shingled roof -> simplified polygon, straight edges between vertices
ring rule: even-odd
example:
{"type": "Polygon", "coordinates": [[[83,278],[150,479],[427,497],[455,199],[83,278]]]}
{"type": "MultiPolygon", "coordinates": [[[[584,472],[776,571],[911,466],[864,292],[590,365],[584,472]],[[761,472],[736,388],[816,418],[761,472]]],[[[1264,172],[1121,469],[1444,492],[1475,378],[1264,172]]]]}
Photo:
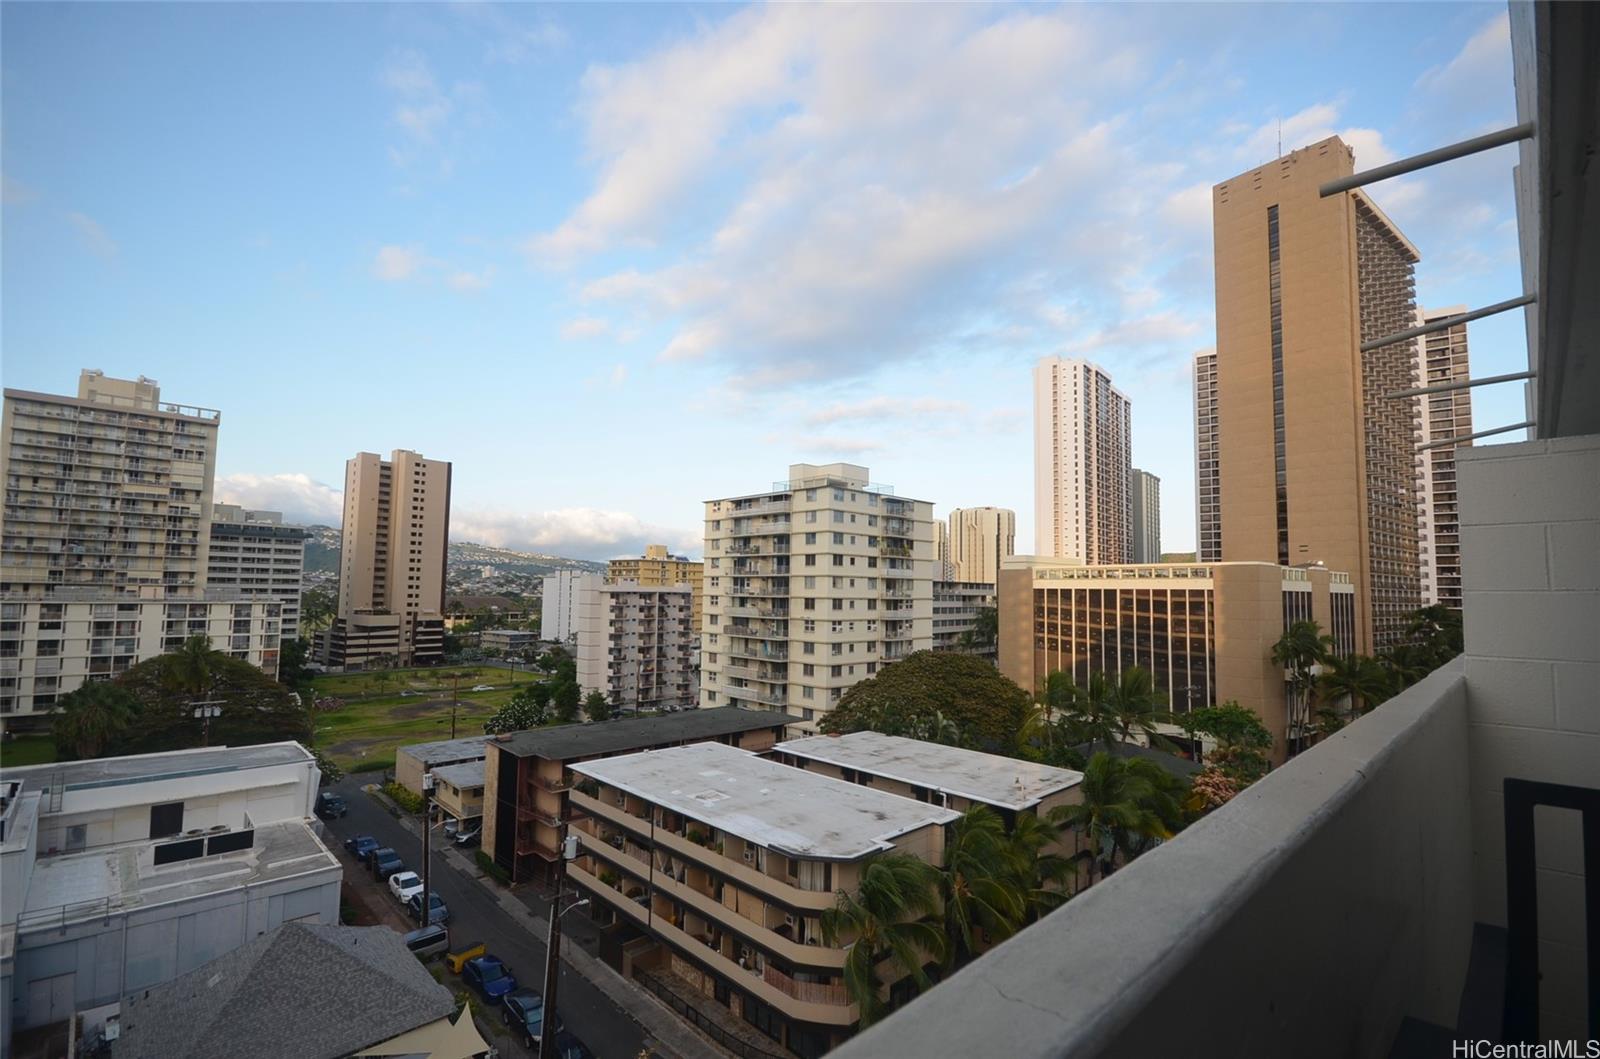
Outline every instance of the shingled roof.
{"type": "Polygon", "coordinates": [[[288,923],[170,982],[132,994],[123,1005],[121,1038],[116,1044],[115,1059],[194,1059],[225,1055],[233,1059],[277,1059],[288,1054],[306,1059],[337,1059],[455,1013],[455,1000],[404,946],[400,935],[385,927],[352,927],[288,923]]]}

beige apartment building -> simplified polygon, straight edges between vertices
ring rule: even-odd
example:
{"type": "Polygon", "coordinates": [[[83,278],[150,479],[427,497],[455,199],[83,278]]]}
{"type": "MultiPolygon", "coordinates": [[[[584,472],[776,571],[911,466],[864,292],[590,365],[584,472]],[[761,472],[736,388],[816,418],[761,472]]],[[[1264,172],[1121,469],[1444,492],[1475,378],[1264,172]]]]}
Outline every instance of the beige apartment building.
{"type": "Polygon", "coordinates": [[[282,640],[293,640],[299,637],[299,616],[303,586],[305,543],[309,535],[302,527],[283,524],[280,512],[250,510],[234,505],[218,503],[212,506],[206,581],[212,590],[237,592],[242,598],[265,598],[280,602],[282,640]]]}
{"type": "Polygon", "coordinates": [[[1217,354],[1213,349],[1196,353],[1193,363],[1196,447],[1196,514],[1197,518],[1196,559],[1202,562],[1220,562],[1222,557],[1221,497],[1219,475],[1219,429],[1217,413],[1217,354]]]}
{"type": "Polygon", "coordinates": [[[1036,549],[1041,554],[1074,559],[1093,564],[1129,562],[1131,555],[1131,404],[1103,369],[1084,360],[1055,357],[1041,359],[1034,368],[1035,491],[1036,549]]]}
{"type": "Polygon", "coordinates": [[[680,556],[671,555],[665,545],[653,544],[647,546],[644,556],[617,558],[609,561],[604,579],[606,583],[631,582],[641,587],[689,585],[692,595],[692,619],[694,633],[699,634],[703,625],[703,563],[680,556]]]}
{"type": "Polygon", "coordinates": [[[1228,561],[1275,561],[1283,566],[1316,562],[1350,574],[1357,598],[1356,648],[1366,654],[1400,641],[1407,612],[1421,605],[1411,404],[1385,395],[1409,387],[1413,373],[1411,342],[1394,343],[1363,353],[1361,344],[1415,326],[1414,269],[1420,253],[1362,190],[1321,199],[1319,185],[1354,172],[1354,153],[1339,137],[1331,137],[1215,186],[1213,193],[1217,335],[1217,406],[1222,555],[1228,561]]]}
{"type": "Polygon", "coordinates": [[[319,640],[325,664],[338,668],[360,668],[393,660],[403,665],[432,664],[443,658],[446,559],[450,514],[451,464],[407,450],[395,450],[387,461],[372,453],[360,453],[346,464],[338,613],[332,626],[319,640]]]}
{"type": "Polygon", "coordinates": [[[933,561],[931,575],[935,581],[948,580],[955,578],[955,566],[952,556],[952,541],[949,529],[944,521],[935,518],[932,522],[932,545],[933,561]]]}
{"type": "Polygon", "coordinates": [[[82,371],[75,397],[6,389],[0,420],[0,474],[6,482],[0,552],[0,725],[10,728],[41,724],[43,715],[87,679],[108,679],[147,658],[179,646],[189,634],[207,634],[216,648],[276,674],[282,618],[280,602],[247,599],[235,589],[207,587],[212,500],[220,412],[213,409],[164,402],[157,381],[109,379],[101,371],[82,371]]]}
{"type": "MultiPolygon", "coordinates": [[[[1422,580],[1422,602],[1426,605],[1440,604],[1460,611],[1462,604],[1460,529],[1456,487],[1457,446],[1471,446],[1471,440],[1417,451],[1415,458],[1419,554],[1422,580]]],[[[1466,324],[1459,324],[1417,338],[1413,382],[1417,387],[1464,381],[1469,378],[1469,357],[1466,324]]],[[[1468,435],[1473,432],[1471,394],[1468,388],[1414,397],[1415,419],[1414,439],[1419,445],[1468,435]]],[[[1418,309],[1417,325],[1467,312],[1466,305],[1437,309],[1418,309]]]]}
{"type": "MultiPolygon", "coordinates": [[[[579,857],[568,864],[568,878],[593,900],[597,919],[625,924],[656,944],[630,948],[627,968],[652,992],[691,990],[725,1007],[798,1057],[814,1059],[841,1043],[853,1032],[860,1014],[846,993],[842,972],[850,939],[829,945],[822,935],[821,917],[841,892],[855,892],[865,859],[881,853],[908,854],[935,865],[942,863],[945,827],[959,817],[955,810],[821,775],[718,743],[701,743],[576,764],[570,804],[583,815],[570,828],[579,840],[579,857]]],[[[888,998],[901,997],[895,970],[879,965],[888,998]]]]}
{"type": "Polygon", "coordinates": [[[578,597],[576,674],[583,693],[600,692],[614,707],[630,711],[696,707],[699,701],[699,638],[692,624],[693,586],[686,583],[641,585],[630,580],[600,584],[578,597]]]}
{"type": "Polygon", "coordinates": [[[1016,513],[1008,508],[986,507],[952,509],[948,519],[949,533],[949,554],[953,569],[945,576],[936,576],[935,580],[996,583],[1002,560],[1015,554],[1016,513]]]}
{"type": "Polygon", "coordinates": [[[1351,578],[1341,572],[1260,562],[1195,563],[1097,567],[1040,557],[1018,557],[1005,564],[999,586],[999,670],[1023,687],[1038,690],[1051,672],[1067,672],[1081,688],[1097,672],[1115,678],[1133,664],[1146,668],[1173,711],[1180,713],[1233,700],[1257,713],[1275,737],[1275,756],[1280,761],[1310,735],[1311,718],[1306,702],[1290,702],[1285,672],[1270,661],[1271,648],[1292,621],[1313,620],[1330,633],[1340,654],[1356,650],[1358,611],[1351,578]]]}
{"type": "Polygon", "coordinates": [[[1161,560],[1161,530],[1160,477],[1134,467],[1130,476],[1132,550],[1131,561],[1135,563],[1155,563],[1161,560]]]}
{"type": "Polygon", "coordinates": [[[741,705],[784,709],[807,726],[834,707],[845,690],[894,661],[932,647],[932,504],[895,496],[886,486],[870,484],[868,467],[837,463],[790,465],[788,479],[763,492],[706,502],[705,626],[702,641],[701,706],[741,705]]]}

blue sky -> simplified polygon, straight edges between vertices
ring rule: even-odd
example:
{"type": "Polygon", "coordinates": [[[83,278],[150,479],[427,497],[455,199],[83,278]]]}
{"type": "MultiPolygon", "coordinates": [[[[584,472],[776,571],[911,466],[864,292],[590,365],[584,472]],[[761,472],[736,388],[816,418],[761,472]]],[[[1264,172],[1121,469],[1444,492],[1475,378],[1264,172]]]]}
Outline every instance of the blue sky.
{"type": "MultiPolygon", "coordinates": [[[[4,195],[0,327],[5,386],[70,393],[80,367],[158,378],[168,399],[222,409],[218,496],[335,523],[345,458],[407,447],[455,462],[455,537],[602,558],[658,540],[698,552],[702,499],[763,489],[793,462],[857,461],[902,493],[950,507],[993,504],[1017,509],[1020,551],[1032,546],[1030,365],[1059,352],[1099,361],[1134,402],[1134,463],[1162,476],[1166,549],[1193,548],[1191,355],[1214,342],[1208,188],[1275,155],[1280,121],[1285,150],[1339,132],[1365,167],[1510,123],[1514,109],[1504,6],[1480,4],[999,6],[250,5],[4,4],[0,27],[4,195]]],[[[1426,305],[1491,303],[1519,292],[1508,148],[1370,189],[1422,251],[1418,297],[1426,305]]],[[[1475,375],[1526,368],[1518,318],[1471,326],[1475,375]]],[[[1520,386],[1476,393],[1478,428],[1522,420],[1520,386]]]]}

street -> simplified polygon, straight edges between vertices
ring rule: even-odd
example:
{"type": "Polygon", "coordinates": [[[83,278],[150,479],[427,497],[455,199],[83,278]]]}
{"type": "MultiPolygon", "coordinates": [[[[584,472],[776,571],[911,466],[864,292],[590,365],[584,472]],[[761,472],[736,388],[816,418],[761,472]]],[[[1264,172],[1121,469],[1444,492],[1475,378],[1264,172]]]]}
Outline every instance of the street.
{"type": "MultiPolygon", "coordinates": [[[[473,878],[464,876],[442,856],[443,837],[435,833],[429,886],[447,903],[452,950],[457,950],[480,940],[511,967],[521,987],[544,991],[545,938],[535,938],[501,908],[487,888],[473,878]]],[[[417,837],[390,814],[386,807],[360,789],[373,775],[357,775],[329,788],[345,797],[349,815],[325,823],[339,845],[336,851],[345,867],[346,882],[363,890],[373,903],[396,904],[385,886],[373,879],[342,847],[343,840],[358,834],[368,834],[397,851],[411,870],[422,873],[421,847],[417,837]]],[[[601,990],[562,962],[556,1008],[565,1027],[574,1033],[601,1059],[634,1059],[646,1045],[643,1029],[601,990]]],[[[562,946],[582,944],[594,953],[594,929],[581,910],[564,917],[562,946]]],[[[465,983],[446,972],[447,986],[466,990],[465,983]]],[[[508,1051],[519,1056],[527,1053],[518,1040],[508,1051]]],[[[547,916],[549,911],[542,902],[536,911],[547,916]]]]}

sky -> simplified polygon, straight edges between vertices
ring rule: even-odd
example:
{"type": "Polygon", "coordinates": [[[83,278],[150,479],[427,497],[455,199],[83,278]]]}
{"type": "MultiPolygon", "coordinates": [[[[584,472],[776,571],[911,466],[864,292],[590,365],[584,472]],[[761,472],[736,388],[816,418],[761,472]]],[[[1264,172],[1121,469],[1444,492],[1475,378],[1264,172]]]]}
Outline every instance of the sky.
{"type": "MultiPolygon", "coordinates": [[[[0,6],[0,372],[7,387],[72,394],[80,368],[159,379],[164,399],[222,410],[217,498],[337,525],[345,459],[404,447],[454,462],[452,538],[588,558],[637,553],[647,541],[700,552],[704,500],[767,490],[795,462],[863,463],[900,494],[952,507],[995,505],[1017,510],[1019,553],[1033,549],[1030,366],[1043,355],[1083,356],[1103,366],[1133,402],[1133,464],[1162,478],[1163,548],[1188,552],[1194,542],[1192,354],[1214,344],[1209,188],[1284,152],[1337,132],[1354,147],[1359,170],[1515,122],[1505,6],[1495,4],[874,6],[12,3],[0,6]]],[[[1422,252],[1417,293],[1423,306],[1488,304],[1520,293],[1509,147],[1368,188],[1422,252]]],[[[1469,327],[1474,375],[1526,370],[1520,317],[1510,314],[1469,327]]],[[[1520,384],[1474,391],[1477,429],[1524,420],[1520,384]]]]}

